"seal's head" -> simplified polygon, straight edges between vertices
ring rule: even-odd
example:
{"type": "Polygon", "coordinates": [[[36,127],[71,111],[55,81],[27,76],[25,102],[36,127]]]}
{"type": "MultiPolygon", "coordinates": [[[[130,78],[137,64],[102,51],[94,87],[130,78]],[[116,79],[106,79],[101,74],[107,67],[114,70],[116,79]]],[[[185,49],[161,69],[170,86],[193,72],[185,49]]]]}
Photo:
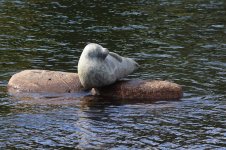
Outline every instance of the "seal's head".
{"type": "Polygon", "coordinates": [[[103,59],[104,60],[108,54],[109,53],[108,49],[102,47],[101,45],[93,43],[91,43],[87,45],[84,49],[82,53],[82,55],[84,55],[86,57],[92,58],[96,58],[103,59]]]}

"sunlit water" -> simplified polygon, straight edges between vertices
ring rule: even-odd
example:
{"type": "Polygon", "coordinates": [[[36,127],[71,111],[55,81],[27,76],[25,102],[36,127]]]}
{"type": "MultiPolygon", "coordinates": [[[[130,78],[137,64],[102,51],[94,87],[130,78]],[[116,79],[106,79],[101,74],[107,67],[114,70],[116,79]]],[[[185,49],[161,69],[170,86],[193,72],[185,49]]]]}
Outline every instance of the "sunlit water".
{"type": "Polygon", "coordinates": [[[142,149],[146,148],[167,149],[226,149],[226,34],[226,2],[222,0],[156,0],[152,1],[138,0],[131,0],[130,2],[104,1],[87,2],[83,1],[54,1],[32,0],[26,1],[0,0],[0,149],[58,149],[62,148],[81,149],[142,149]],[[90,42],[98,43],[119,54],[133,58],[141,65],[140,69],[128,78],[154,79],[170,80],[183,86],[184,96],[180,101],[171,101],[149,102],[95,98],[91,96],[85,97],[67,95],[58,97],[35,96],[33,99],[26,97],[21,100],[19,97],[10,96],[7,92],[7,82],[13,74],[25,69],[44,69],[77,72],[77,63],[81,52],[85,45],[90,42]]]}

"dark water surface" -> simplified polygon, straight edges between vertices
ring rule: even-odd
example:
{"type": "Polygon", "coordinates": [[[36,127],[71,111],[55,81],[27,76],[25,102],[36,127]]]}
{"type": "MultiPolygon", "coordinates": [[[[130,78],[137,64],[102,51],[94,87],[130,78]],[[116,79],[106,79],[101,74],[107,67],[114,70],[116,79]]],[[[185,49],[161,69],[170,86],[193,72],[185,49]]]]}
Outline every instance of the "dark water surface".
{"type": "Polygon", "coordinates": [[[66,148],[91,149],[142,149],[146,148],[167,149],[226,149],[226,8],[226,2],[222,0],[149,0],[111,1],[104,0],[98,1],[81,1],[59,0],[53,1],[45,0],[0,0],[0,149],[62,149],[66,148]],[[15,73],[25,69],[44,69],[77,72],[77,63],[81,52],[87,42],[93,42],[101,44],[114,52],[133,58],[141,65],[140,69],[128,78],[155,79],[169,80],[183,85],[184,95],[181,101],[141,102],[142,101],[132,102],[124,100],[115,100],[87,97],[83,97],[71,99],[66,97],[54,98],[37,97],[33,99],[18,100],[19,98],[8,95],[6,88],[9,78],[15,73]]]}

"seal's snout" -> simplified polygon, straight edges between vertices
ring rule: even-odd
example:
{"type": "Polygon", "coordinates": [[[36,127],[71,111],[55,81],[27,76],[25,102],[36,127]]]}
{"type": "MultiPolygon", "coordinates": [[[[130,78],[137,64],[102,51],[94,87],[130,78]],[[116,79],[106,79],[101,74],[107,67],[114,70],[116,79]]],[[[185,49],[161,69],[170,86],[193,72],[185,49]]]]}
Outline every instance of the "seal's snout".
{"type": "Polygon", "coordinates": [[[108,52],[110,51],[106,48],[103,48],[103,52],[108,52]]]}
{"type": "Polygon", "coordinates": [[[140,68],[140,66],[136,61],[135,63],[136,69],[140,68]]]}
{"type": "Polygon", "coordinates": [[[109,54],[109,50],[106,48],[102,48],[102,51],[104,58],[109,54]]]}

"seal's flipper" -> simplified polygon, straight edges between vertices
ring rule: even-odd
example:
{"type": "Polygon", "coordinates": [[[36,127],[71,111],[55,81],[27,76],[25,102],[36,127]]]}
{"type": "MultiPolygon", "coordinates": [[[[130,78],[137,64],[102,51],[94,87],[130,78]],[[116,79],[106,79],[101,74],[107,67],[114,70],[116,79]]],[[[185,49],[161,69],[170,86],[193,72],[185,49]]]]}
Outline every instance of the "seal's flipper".
{"type": "Polygon", "coordinates": [[[110,55],[120,62],[122,62],[122,57],[115,53],[111,52],[109,52],[109,56],[110,55]]]}

